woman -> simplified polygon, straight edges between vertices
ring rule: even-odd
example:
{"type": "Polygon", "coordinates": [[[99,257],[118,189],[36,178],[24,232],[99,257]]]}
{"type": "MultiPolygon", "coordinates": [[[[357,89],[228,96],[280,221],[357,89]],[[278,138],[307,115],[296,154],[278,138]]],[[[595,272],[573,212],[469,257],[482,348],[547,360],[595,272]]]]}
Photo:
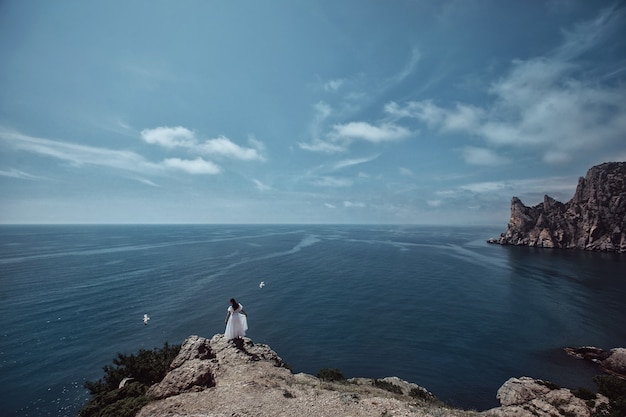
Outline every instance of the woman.
{"type": "Polygon", "coordinates": [[[228,308],[227,315],[225,321],[226,326],[225,333],[226,338],[229,340],[243,337],[248,329],[247,322],[247,314],[243,308],[243,306],[237,302],[234,298],[230,298],[230,305],[228,308]]]}

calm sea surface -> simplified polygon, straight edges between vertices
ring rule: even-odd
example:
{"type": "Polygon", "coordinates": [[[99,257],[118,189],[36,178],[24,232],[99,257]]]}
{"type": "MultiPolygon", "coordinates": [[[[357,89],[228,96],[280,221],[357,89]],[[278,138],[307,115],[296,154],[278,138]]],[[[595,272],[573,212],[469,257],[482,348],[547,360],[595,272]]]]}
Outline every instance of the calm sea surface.
{"type": "Polygon", "coordinates": [[[562,351],[563,346],[593,345],[608,348],[626,345],[626,256],[488,245],[484,240],[499,235],[505,228],[392,226],[0,226],[0,409],[5,416],[75,416],[88,397],[83,382],[102,378],[102,366],[110,364],[117,353],[133,353],[140,349],[160,347],[166,342],[179,344],[189,335],[211,336],[221,332],[229,298],[236,297],[248,311],[249,335],[255,343],[267,343],[297,372],[315,373],[325,367],[339,368],[346,377],[375,377],[396,376],[426,387],[444,401],[465,408],[486,409],[498,405],[495,397],[498,387],[510,377],[528,376],[550,380],[566,387],[595,387],[590,377],[599,372],[590,364],[567,357],[562,351]],[[145,312],[152,318],[146,327],[141,320],[145,312]]]}

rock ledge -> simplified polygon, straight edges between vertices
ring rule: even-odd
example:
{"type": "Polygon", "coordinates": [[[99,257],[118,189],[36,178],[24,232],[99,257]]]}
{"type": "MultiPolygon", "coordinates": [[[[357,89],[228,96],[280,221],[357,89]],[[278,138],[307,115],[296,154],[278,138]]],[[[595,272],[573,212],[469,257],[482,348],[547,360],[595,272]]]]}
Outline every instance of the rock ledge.
{"type": "Polygon", "coordinates": [[[365,378],[356,378],[340,382],[327,382],[307,374],[293,374],[278,355],[266,345],[254,343],[248,338],[228,342],[221,333],[209,339],[191,335],[184,342],[178,355],[171,364],[171,370],[161,382],[152,386],[147,393],[153,400],[138,413],[137,417],[273,417],[278,416],[319,417],[323,416],[408,417],[474,417],[478,416],[493,417],[509,416],[528,417],[544,417],[564,414],[573,417],[588,417],[609,400],[599,394],[592,400],[583,401],[567,389],[555,389],[545,382],[526,377],[509,379],[498,391],[497,396],[503,406],[482,412],[468,411],[451,408],[440,402],[426,389],[395,377],[374,380],[365,378]]]}

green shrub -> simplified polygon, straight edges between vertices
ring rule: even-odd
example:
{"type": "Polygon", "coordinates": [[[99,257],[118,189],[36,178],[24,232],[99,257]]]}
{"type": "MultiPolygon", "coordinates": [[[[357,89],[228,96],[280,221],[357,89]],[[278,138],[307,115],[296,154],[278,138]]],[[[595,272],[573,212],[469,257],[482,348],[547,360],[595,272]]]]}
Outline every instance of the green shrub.
{"type": "Polygon", "coordinates": [[[142,349],[136,354],[126,355],[119,353],[113,361],[114,366],[104,366],[104,377],[96,381],[87,381],[84,386],[89,390],[92,397],[79,413],[79,417],[133,417],[149,400],[145,394],[150,386],[161,381],[168,372],[170,364],[180,350],[180,345],[171,346],[166,342],[163,348],[151,350],[142,349]],[[121,381],[127,377],[133,378],[122,387],[118,388],[121,381]]]}
{"type": "Polygon", "coordinates": [[[590,390],[584,387],[582,387],[575,389],[571,390],[572,394],[577,397],[583,400],[593,400],[596,398],[596,394],[590,390]]]}
{"type": "Polygon", "coordinates": [[[607,416],[612,417],[622,417],[626,415],[626,381],[616,376],[610,375],[599,375],[593,378],[598,386],[598,392],[603,395],[609,398],[609,408],[607,416]]]}
{"type": "Polygon", "coordinates": [[[338,369],[334,368],[322,368],[317,374],[317,378],[318,378],[325,381],[345,381],[345,377],[343,375],[338,369]]]}
{"type": "Polygon", "coordinates": [[[393,393],[399,394],[403,394],[401,387],[387,381],[375,379],[372,381],[372,385],[379,388],[386,390],[393,393]]]}
{"type": "Polygon", "coordinates": [[[409,393],[409,397],[410,396],[415,399],[419,400],[428,401],[433,401],[434,399],[433,395],[426,391],[427,390],[416,388],[412,388],[409,393]]]}

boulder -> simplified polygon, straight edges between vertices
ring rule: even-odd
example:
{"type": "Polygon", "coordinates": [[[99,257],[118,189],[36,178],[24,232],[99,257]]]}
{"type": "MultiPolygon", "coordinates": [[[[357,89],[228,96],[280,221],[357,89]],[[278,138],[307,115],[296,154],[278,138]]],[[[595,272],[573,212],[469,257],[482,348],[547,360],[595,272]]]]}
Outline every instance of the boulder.
{"type": "Polygon", "coordinates": [[[601,362],[601,366],[608,372],[626,378],[626,348],[615,348],[610,350],[608,357],[601,362]]]}

